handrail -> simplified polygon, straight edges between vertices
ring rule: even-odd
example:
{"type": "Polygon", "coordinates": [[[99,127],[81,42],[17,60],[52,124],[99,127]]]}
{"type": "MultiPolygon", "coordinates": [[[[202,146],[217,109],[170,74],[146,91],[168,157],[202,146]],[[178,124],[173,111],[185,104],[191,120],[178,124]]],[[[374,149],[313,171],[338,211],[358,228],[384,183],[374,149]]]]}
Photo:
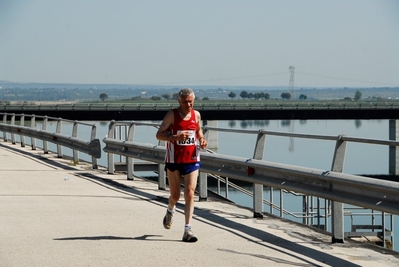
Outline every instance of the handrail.
{"type": "Polygon", "coordinates": [[[283,132],[260,130],[255,130],[233,129],[215,127],[212,127],[207,125],[203,127],[204,131],[213,131],[234,133],[257,134],[280,136],[284,137],[303,138],[325,140],[335,141],[340,139],[341,140],[351,142],[365,143],[372,144],[394,146],[399,146],[399,141],[389,140],[369,139],[365,138],[353,137],[342,135],[337,136],[335,135],[322,135],[308,134],[304,134],[289,132],[283,132]]]}
{"type": "Polygon", "coordinates": [[[101,157],[101,149],[100,140],[96,138],[96,125],[86,123],[82,122],[44,116],[40,116],[20,114],[0,113],[3,117],[3,121],[0,125],[0,131],[2,131],[4,140],[7,141],[7,133],[11,134],[11,140],[14,145],[15,143],[15,135],[19,135],[21,140],[21,146],[25,146],[24,137],[31,137],[32,149],[36,149],[36,139],[43,140],[43,151],[48,154],[47,143],[48,141],[57,145],[57,152],[59,157],[63,157],[61,146],[67,147],[73,150],[73,159],[75,163],[79,161],[78,151],[85,153],[92,156],[92,160],[93,168],[98,168],[97,159],[101,157]],[[77,137],[78,125],[91,126],[91,131],[90,140],[85,140],[77,137]],[[72,133],[69,135],[61,133],[62,122],[69,122],[73,124],[72,133]],[[46,130],[48,120],[52,120],[57,121],[57,127],[56,132],[50,132],[46,130]],[[34,127],[36,119],[43,119],[43,126],[41,130],[34,127]],[[25,118],[27,117],[31,119],[30,126],[25,126],[25,118]],[[19,118],[20,123],[19,125],[15,125],[16,117],[19,118]],[[11,121],[7,121],[9,117],[11,121]]]}
{"type": "MultiPolygon", "coordinates": [[[[200,200],[207,198],[207,184],[206,180],[207,174],[225,177],[226,184],[229,183],[227,177],[253,183],[254,217],[263,212],[263,207],[260,203],[264,203],[263,194],[263,185],[270,186],[270,213],[274,207],[272,194],[274,188],[280,188],[280,216],[288,213],[283,209],[281,189],[303,194],[303,223],[308,224],[313,223],[315,213],[319,221],[315,224],[321,227],[320,220],[324,216],[319,212],[320,207],[317,203],[317,215],[313,210],[313,206],[309,209],[307,201],[312,201],[314,196],[324,198],[325,203],[324,212],[325,223],[324,228],[328,228],[327,216],[333,216],[333,242],[339,242],[344,237],[343,224],[344,211],[341,202],[375,210],[382,211],[382,219],[387,215],[392,218],[392,214],[399,214],[398,197],[399,188],[397,183],[384,181],[376,179],[342,173],[345,160],[347,142],[355,142],[393,146],[399,146],[399,141],[359,138],[342,135],[335,136],[276,132],[261,130],[255,131],[228,129],[206,126],[202,128],[207,139],[210,131],[226,132],[242,134],[253,134],[257,135],[253,158],[242,158],[219,154],[208,151],[201,154],[202,167],[200,171],[199,186],[200,200]],[[307,138],[333,141],[336,143],[331,170],[320,170],[276,163],[263,161],[263,153],[265,145],[265,139],[267,135],[273,135],[294,138],[307,138]],[[331,200],[333,205],[332,214],[330,204],[331,200]]],[[[106,145],[104,151],[110,155],[115,154],[125,156],[131,163],[133,158],[158,163],[159,189],[165,188],[165,174],[162,167],[165,152],[162,141],[157,145],[136,143],[133,139],[134,127],[141,124],[132,120],[129,124],[129,137],[122,141],[114,139],[111,135],[103,140],[106,145]]],[[[118,122],[111,122],[110,127],[114,127],[118,122]]],[[[158,123],[145,124],[158,127],[158,123]]],[[[128,179],[132,177],[132,172],[128,173],[128,179]]],[[[385,239],[385,230],[383,235],[385,239]]]]}
{"type": "MultiPolygon", "coordinates": [[[[237,185],[228,180],[228,178],[225,178],[221,176],[210,173],[208,175],[215,179],[216,179],[225,183],[226,185],[228,182],[228,186],[233,188],[238,191],[248,196],[253,197],[253,193],[252,192],[237,185]]],[[[296,218],[300,218],[296,214],[287,210],[280,206],[279,206],[272,202],[267,200],[263,199],[263,203],[272,207],[273,208],[278,210],[284,214],[286,214],[294,217],[296,218]]],[[[282,190],[286,193],[289,193],[295,195],[303,195],[292,191],[282,190]]],[[[219,191],[218,194],[220,195],[219,191]]],[[[228,196],[225,197],[228,198],[228,196]]]]}
{"type": "MultiPolygon", "coordinates": [[[[201,171],[233,178],[237,180],[260,184],[320,197],[332,200],[364,207],[375,210],[383,211],[399,215],[399,184],[395,182],[387,181],[371,178],[366,178],[359,176],[328,171],[276,163],[212,153],[204,152],[201,155],[201,171]]],[[[165,147],[149,144],[143,144],[135,142],[114,140],[107,138],[102,139],[106,145],[103,150],[106,152],[162,164],[164,160],[165,152],[165,147]]]]}
{"type": "MultiPolygon", "coordinates": [[[[230,132],[242,134],[253,134],[257,135],[253,158],[245,158],[219,154],[209,151],[202,151],[201,158],[202,164],[199,183],[200,200],[207,197],[207,187],[202,187],[207,173],[218,176],[228,183],[228,178],[254,183],[254,203],[257,202],[255,186],[264,185],[279,189],[309,195],[304,197],[315,196],[330,200],[342,202],[383,212],[383,218],[386,212],[393,214],[399,214],[399,184],[395,182],[383,181],[376,179],[342,173],[345,156],[346,142],[355,142],[394,146],[399,146],[398,141],[361,138],[351,137],[342,135],[336,136],[275,132],[263,130],[254,131],[217,128],[206,125],[203,129],[206,136],[211,131],[230,132]],[[265,145],[264,139],[267,135],[328,140],[336,142],[331,170],[322,170],[264,161],[261,155],[265,145]]],[[[17,114],[0,113],[3,117],[3,123],[0,123],[0,131],[3,131],[4,140],[7,140],[7,133],[11,134],[11,140],[15,144],[15,135],[19,135],[21,140],[21,146],[25,145],[24,136],[32,137],[32,149],[35,149],[35,139],[43,139],[43,151],[47,152],[46,143],[51,142],[57,145],[58,157],[62,157],[61,145],[74,150],[74,161],[79,160],[76,151],[81,151],[91,155],[93,159],[101,157],[100,141],[95,138],[95,125],[53,117],[17,114]],[[77,131],[78,125],[92,126],[90,141],[86,141],[77,137],[77,131]],[[73,123],[72,134],[61,134],[62,122],[73,123]],[[45,128],[49,119],[57,122],[57,128],[55,133],[50,132],[45,128]],[[42,130],[34,127],[36,118],[43,120],[42,130]],[[30,118],[30,125],[26,126],[29,122],[25,122],[26,117],[30,118]],[[16,117],[19,117],[19,125],[16,124],[16,117]]],[[[103,140],[106,145],[104,151],[108,153],[109,160],[108,165],[110,174],[113,163],[110,159],[111,155],[115,154],[126,157],[128,170],[128,179],[132,177],[133,159],[138,159],[158,163],[160,189],[166,186],[163,167],[165,152],[164,142],[159,142],[158,145],[138,143],[133,140],[135,125],[159,127],[158,123],[110,121],[108,136],[103,140]],[[126,126],[124,139],[118,138],[115,133],[118,126],[126,126]]],[[[302,214],[304,219],[313,218],[313,209],[302,214]]],[[[283,213],[298,217],[282,208],[282,198],[279,209],[281,217],[283,213]]],[[[266,203],[272,207],[278,209],[272,201],[268,202],[262,198],[262,203],[266,203]]],[[[258,212],[254,204],[254,214],[258,212]]],[[[93,160],[93,169],[97,167],[93,160]]],[[[327,204],[325,215],[327,219],[327,204]]],[[[320,218],[322,214],[316,214],[320,218]]],[[[383,235],[385,239],[385,229],[383,235]]]]}

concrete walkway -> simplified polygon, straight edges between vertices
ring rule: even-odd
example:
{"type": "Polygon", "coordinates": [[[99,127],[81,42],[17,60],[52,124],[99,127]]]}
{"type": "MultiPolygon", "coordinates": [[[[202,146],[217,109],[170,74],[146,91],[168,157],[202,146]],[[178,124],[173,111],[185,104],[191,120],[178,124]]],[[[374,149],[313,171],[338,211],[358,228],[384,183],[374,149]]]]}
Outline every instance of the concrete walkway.
{"type": "Polygon", "coordinates": [[[210,199],[206,202],[196,202],[193,229],[200,241],[194,243],[181,243],[184,219],[182,213],[183,205],[179,205],[172,230],[164,230],[162,223],[169,191],[158,190],[157,184],[143,179],[126,180],[126,174],[110,175],[104,169],[92,170],[89,164],[70,165],[68,159],[59,159],[53,154],[44,154],[41,150],[33,151],[28,147],[23,148],[0,140],[0,266],[96,266],[295,266],[371,266],[399,266],[399,254],[389,250],[349,240],[342,244],[331,244],[331,237],[325,233],[284,220],[268,216],[263,219],[252,219],[252,211],[228,203],[210,199]]]}

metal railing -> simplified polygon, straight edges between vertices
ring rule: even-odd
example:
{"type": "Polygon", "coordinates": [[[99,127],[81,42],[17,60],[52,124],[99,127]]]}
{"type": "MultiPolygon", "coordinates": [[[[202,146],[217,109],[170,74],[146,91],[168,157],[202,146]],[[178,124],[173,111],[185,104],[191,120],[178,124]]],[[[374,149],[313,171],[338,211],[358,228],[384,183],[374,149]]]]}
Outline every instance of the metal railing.
{"type": "MultiPolygon", "coordinates": [[[[303,218],[303,223],[317,226],[328,230],[328,217],[332,215],[332,224],[333,242],[340,242],[344,237],[344,215],[353,216],[351,212],[344,213],[342,202],[373,210],[374,216],[378,210],[382,221],[382,234],[383,240],[393,232],[393,219],[392,214],[399,214],[399,183],[393,182],[342,173],[345,157],[347,142],[356,142],[392,146],[399,146],[399,142],[395,141],[368,139],[351,137],[342,135],[333,136],[274,132],[261,130],[255,131],[226,129],[206,126],[203,129],[206,139],[210,131],[241,133],[257,135],[253,158],[234,157],[205,151],[201,154],[201,166],[198,190],[201,200],[207,199],[207,177],[215,177],[229,185],[228,178],[253,183],[253,206],[254,216],[258,216],[263,213],[263,204],[265,203],[270,206],[270,214],[277,207],[273,202],[272,192],[277,188],[280,192],[280,205],[278,209],[282,218],[284,214],[296,215],[283,209],[282,192],[296,192],[303,200],[303,210],[299,216],[303,218]],[[284,136],[292,138],[306,138],[335,141],[334,155],[331,170],[327,171],[263,161],[262,159],[265,146],[265,140],[268,135],[284,136]],[[271,196],[269,201],[263,200],[263,186],[270,187],[271,196]],[[391,231],[387,230],[385,226],[385,216],[391,217],[391,231]],[[325,225],[321,227],[320,218],[325,219],[325,225]],[[324,207],[319,203],[324,199],[324,207]],[[324,214],[320,211],[324,210],[324,214]]],[[[120,123],[112,121],[109,127],[110,131],[108,136],[103,140],[106,145],[104,150],[109,156],[113,154],[124,156],[128,159],[137,159],[158,163],[159,189],[165,189],[166,183],[163,168],[165,149],[161,141],[158,145],[138,143],[133,141],[135,126],[144,125],[158,127],[158,124],[133,122],[124,123],[128,137],[118,141],[113,133],[120,123]]],[[[128,172],[128,179],[132,179],[133,171],[128,172]]],[[[244,193],[250,194],[248,190],[244,193]]],[[[128,166],[132,163],[128,161],[128,166]]],[[[393,244],[393,235],[391,239],[393,244]]]]}
{"type": "MultiPolygon", "coordinates": [[[[281,218],[286,214],[298,218],[302,218],[302,223],[328,229],[328,219],[332,215],[332,225],[333,241],[355,234],[354,229],[372,229],[373,234],[380,236],[384,241],[393,231],[393,214],[399,214],[399,184],[395,182],[383,181],[376,179],[342,173],[344,164],[347,144],[349,142],[383,145],[394,147],[399,146],[399,141],[380,140],[351,137],[342,135],[334,136],[288,133],[260,130],[256,131],[238,130],[211,127],[207,125],[203,129],[206,139],[210,132],[226,132],[236,134],[249,134],[256,135],[256,141],[252,158],[245,158],[219,154],[209,150],[203,152],[201,156],[202,165],[199,180],[199,192],[200,200],[206,200],[208,190],[207,179],[210,177],[218,180],[218,193],[220,193],[220,182],[225,183],[227,199],[230,186],[252,197],[254,216],[262,216],[264,203],[270,207],[269,213],[273,214],[274,209],[278,211],[281,218]],[[266,137],[272,135],[293,138],[304,138],[335,141],[334,154],[331,171],[320,170],[264,161],[263,156],[266,144],[266,137]],[[291,212],[285,209],[283,195],[289,193],[302,198],[302,212],[291,212]],[[370,209],[371,213],[355,213],[343,208],[342,202],[370,209]],[[355,225],[353,218],[358,215],[363,216],[372,215],[372,225],[355,225]],[[244,189],[231,182],[229,178],[253,184],[253,191],[244,189]],[[343,216],[351,216],[351,232],[344,233],[343,216]],[[263,186],[270,187],[270,200],[264,200],[263,195],[263,186]],[[280,203],[275,205],[273,194],[277,190],[280,194],[280,203]],[[391,231],[386,229],[386,215],[390,218],[391,231]],[[376,216],[381,216],[381,225],[375,225],[376,216]]],[[[44,153],[48,153],[48,142],[54,143],[57,147],[57,153],[58,157],[63,157],[62,146],[67,147],[73,150],[73,158],[75,162],[79,161],[78,150],[92,156],[93,168],[97,168],[97,158],[101,157],[100,143],[96,137],[96,125],[44,116],[17,114],[0,113],[4,117],[0,127],[5,141],[11,140],[14,145],[18,136],[22,147],[26,144],[25,137],[30,137],[32,149],[36,149],[36,139],[42,140],[44,153]],[[90,140],[80,139],[77,135],[79,125],[91,127],[90,140]],[[70,133],[63,132],[62,123],[72,124],[72,129],[70,133]],[[47,131],[49,121],[56,122],[55,132],[47,131]],[[36,129],[36,120],[42,120],[42,129],[36,129]]],[[[152,123],[128,122],[121,122],[111,121],[107,137],[103,140],[106,145],[104,151],[108,153],[108,173],[114,173],[115,169],[114,155],[120,156],[120,161],[126,160],[127,179],[134,179],[134,159],[156,163],[157,167],[159,188],[166,189],[166,176],[164,170],[164,159],[165,151],[164,142],[159,142],[158,145],[134,142],[134,135],[136,126],[144,126],[159,127],[159,124],[152,123]]],[[[393,246],[393,235],[391,241],[393,246]]]]}
{"type": "Polygon", "coordinates": [[[72,149],[73,159],[74,163],[79,162],[79,152],[85,153],[91,156],[92,160],[92,166],[94,169],[98,169],[97,158],[101,158],[101,148],[99,139],[96,139],[96,125],[86,123],[77,121],[73,121],[45,116],[40,116],[20,114],[0,113],[3,117],[3,119],[0,123],[0,129],[3,133],[4,142],[10,140],[14,145],[17,141],[18,136],[22,147],[25,147],[26,143],[25,137],[29,137],[32,150],[37,149],[37,139],[42,140],[43,144],[42,148],[45,154],[49,152],[48,142],[55,144],[57,156],[61,158],[64,156],[62,147],[66,147],[72,149]],[[78,130],[79,126],[91,127],[91,131],[89,141],[78,137],[78,130]],[[63,123],[68,123],[72,125],[71,133],[63,133],[63,123]],[[56,122],[56,128],[54,133],[47,130],[48,125],[50,121],[56,122]],[[36,121],[42,121],[42,129],[36,129],[36,121]]]}

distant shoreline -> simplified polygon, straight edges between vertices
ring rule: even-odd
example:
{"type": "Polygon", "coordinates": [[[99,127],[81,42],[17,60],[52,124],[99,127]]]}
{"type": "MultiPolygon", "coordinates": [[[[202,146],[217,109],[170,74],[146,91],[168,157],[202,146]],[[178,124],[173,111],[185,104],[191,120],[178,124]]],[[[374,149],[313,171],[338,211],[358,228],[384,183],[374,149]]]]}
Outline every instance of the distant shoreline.
{"type": "MultiPolygon", "coordinates": [[[[165,93],[172,95],[180,90],[181,87],[168,86],[132,85],[114,85],[104,84],[100,85],[92,84],[68,84],[14,83],[2,83],[0,80],[0,101],[24,101],[45,102],[100,101],[100,94],[106,93],[109,100],[122,100],[131,101],[135,98],[149,99],[153,96],[161,97],[160,101],[166,101],[162,97],[165,93]]],[[[291,100],[298,101],[299,95],[305,95],[307,101],[324,101],[337,100],[347,98],[353,98],[356,91],[359,90],[362,94],[362,100],[394,100],[399,98],[399,87],[359,88],[340,87],[332,88],[308,88],[294,87],[293,91],[286,86],[263,87],[261,86],[228,86],[224,87],[210,86],[192,86],[195,92],[197,100],[205,98],[212,100],[220,100],[245,101],[240,96],[241,91],[245,91],[253,93],[263,92],[269,94],[271,99],[278,99],[282,100],[281,94],[288,91],[292,96],[291,100]],[[232,99],[228,95],[232,92],[236,93],[236,97],[232,99]]]]}

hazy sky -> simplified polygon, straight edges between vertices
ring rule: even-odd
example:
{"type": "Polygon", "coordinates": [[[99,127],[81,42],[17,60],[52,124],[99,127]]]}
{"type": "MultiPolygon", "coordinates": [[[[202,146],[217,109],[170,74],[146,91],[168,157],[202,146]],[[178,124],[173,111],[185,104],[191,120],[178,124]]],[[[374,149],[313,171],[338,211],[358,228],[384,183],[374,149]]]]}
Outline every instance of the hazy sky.
{"type": "Polygon", "coordinates": [[[295,87],[305,86],[316,87],[344,86],[351,87],[388,87],[399,86],[399,0],[196,0],[0,0],[0,79],[15,82],[154,84],[185,86],[196,85],[209,85],[288,86],[290,77],[289,66],[295,66],[295,87]]]}

